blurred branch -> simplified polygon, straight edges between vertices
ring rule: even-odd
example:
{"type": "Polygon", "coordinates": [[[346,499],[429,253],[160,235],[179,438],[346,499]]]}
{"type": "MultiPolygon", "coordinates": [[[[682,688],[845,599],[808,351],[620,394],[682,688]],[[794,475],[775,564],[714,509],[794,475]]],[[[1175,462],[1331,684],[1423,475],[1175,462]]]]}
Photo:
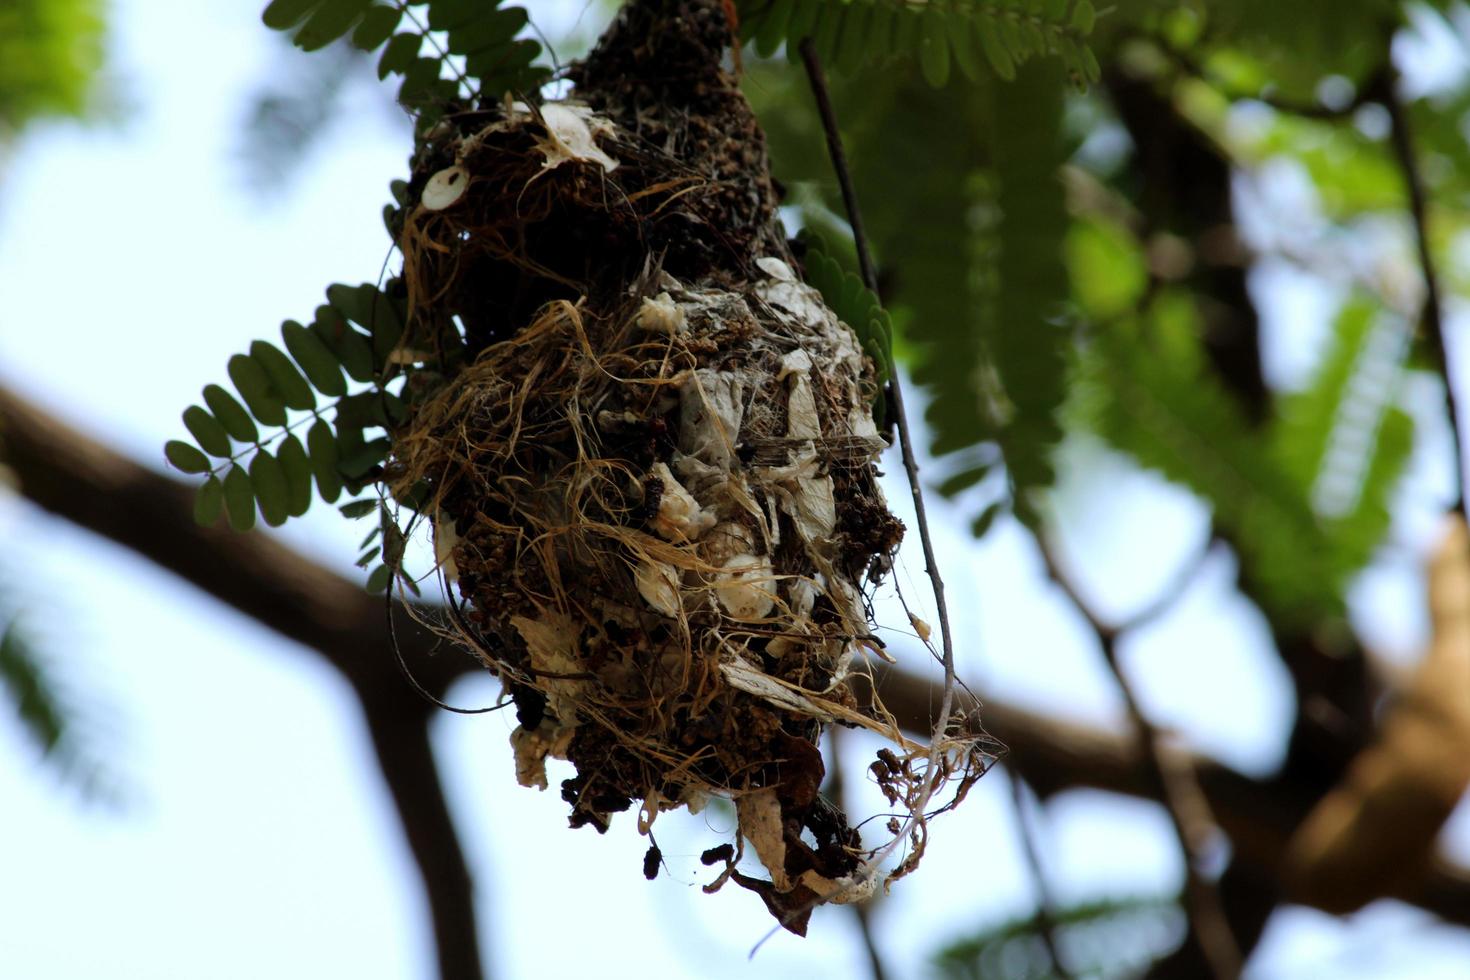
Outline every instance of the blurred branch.
{"type": "Polygon", "coordinates": [[[1183,73],[1205,84],[1230,101],[1256,101],[1281,113],[1308,119],[1335,121],[1347,119],[1372,100],[1364,89],[1355,93],[1353,97],[1340,105],[1332,106],[1321,103],[1298,102],[1267,92],[1233,88],[1210,72],[1190,53],[1155,35],[1141,34],[1135,38],[1151,43],[1183,73]]]}
{"type": "Polygon", "coordinates": [[[1186,881],[1186,907],[1190,928],[1215,978],[1222,980],[1239,976],[1244,959],[1228,922],[1216,886],[1200,872],[1200,854],[1213,830],[1212,819],[1189,767],[1162,753],[1158,731],[1147,718],[1118,659],[1117,645],[1125,631],[1155,616],[1171,605],[1183,591],[1178,582],[1140,618],[1121,628],[1104,622],[1083,598],[1043,535],[1035,536],[1049,577],[1063,591],[1094,632],[1104,657],[1122,695],[1136,737],[1143,765],[1168,813],[1185,861],[1186,881]]]}
{"type": "Polygon", "coordinates": [[[1428,197],[1422,173],[1415,150],[1407,114],[1398,94],[1399,75],[1390,55],[1385,55],[1384,67],[1370,86],[1370,94],[1385,107],[1390,118],[1390,141],[1404,178],[1425,291],[1421,323],[1434,353],[1444,386],[1445,404],[1453,440],[1455,457],[1456,495],[1452,508],[1463,519],[1470,519],[1466,509],[1465,445],[1458,408],[1456,391],[1445,341],[1440,282],[1432,252],[1428,228],[1428,197]]]}
{"type": "MultiPolygon", "coordinates": [[[[18,479],[22,494],[41,507],[132,550],[326,659],[347,676],[366,706],[374,703],[369,724],[379,724],[390,715],[426,719],[430,709],[400,677],[382,623],[382,600],[261,533],[242,534],[197,526],[192,519],[192,488],[135,463],[51,417],[0,386],[0,454],[18,479]]],[[[1006,760],[1044,799],[1073,788],[1088,788],[1158,800],[1159,787],[1147,777],[1137,738],[993,700],[984,705],[984,729],[1011,746],[1006,760]]],[[[1162,746],[1163,756],[1193,772],[1216,821],[1231,841],[1235,861],[1274,876],[1290,835],[1320,796],[1291,778],[1251,779],[1214,760],[1162,746]]],[[[1386,895],[1418,906],[1456,924],[1470,926],[1470,870],[1437,863],[1416,880],[1403,882],[1386,895]]],[[[941,686],[907,671],[884,669],[874,679],[886,707],[908,732],[929,734],[941,686]]],[[[429,691],[442,695],[454,679],[481,669],[470,657],[447,652],[432,656],[435,640],[426,631],[404,628],[399,641],[418,678],[429,691]]],[[[957,709],[967,714],[973,731],[980,731],[980,704],[959,691],[957,709]]],[[[441,890],[429,884],[429,900],[443,907],[460,886],[451,881],[441,890]]],[[[860,701],[870,699],[874,688],[863,678],[852,684],[860,701]]],[[[426,881],[436,881],[440,868],[420,860],[426,881]]],[[[452,907],[465,923],[474,920],[471,905],[452,907]]],[[[451,827],[442,831],[439,842],[452,839],[451,827]]]]}

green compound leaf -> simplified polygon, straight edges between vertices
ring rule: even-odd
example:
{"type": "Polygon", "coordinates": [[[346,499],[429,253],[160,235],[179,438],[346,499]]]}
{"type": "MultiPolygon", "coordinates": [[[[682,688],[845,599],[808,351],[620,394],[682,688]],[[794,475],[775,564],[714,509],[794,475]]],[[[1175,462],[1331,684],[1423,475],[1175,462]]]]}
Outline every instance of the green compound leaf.
{"type": "Polygon", "coordinates": [[[204,450],[211,455],[220,458],[228,458],[231,454],[231,444],[225,428],[206,410],[198,406],[191,406],[184,411],[182,416],[185,426],[204,450]]]}
{"type": "Polygon", "coordinates": [[[208,457],[196,447],[180,440],[171,440],[165,444],[165,455],[171,465],[183,472],[193,474],[210,472],[211,467],[208,457]]]}
{"type": "Polygon", "coordinates": [[[293,434],[289,434],[281,443],[277,456],[287,484],[287,509],[290,517],[300,517],[309,509],[312,497],[312,469],[306,450],[299,439],[293,434]]]}
{"type": "Polygon", "coordinates": [[[263,340],[252,341],[249,355],[263,367],[272,387],[290,409],[309,410],[314,408],[316,404],[314,394],[301,373],[286,355],[273,345],[263,340]]]}
{"type": "Polygon", "coordinates": [[[315,333],[293,320],[286,320],[282,326],[282,337],[287,349],[313,386],[327,397],[343,397],[347,389],[341,366],[333,353],[315,333]]]}
{"type": "Polygon", "coordinates": [[[259,362],[246,355],[236,354],[229,359],[227,372],[253,415],[260,423],[270,426],[282,426],[286,424],[285,406],[279,395],[274,389],[264,368],[259,362]]]}
{"type": "Polygon", "coordinates": [[[338,442],[330,424],[319,418],[309,430],[307,440],[310,462],[316,481],[319,495],[328,504],[334,503],[342,492],[342,480],[338,472],[339,454],[338,442]]]}
{"type": "Polygon", "coordinates": [[[275,527],[284,523],[289,515],[289,490],[283,469],[277,458],[264,450],[258,451],[250,463],[249,474],[261,515],[270,526],[275,527]]]}
{"type": "Polygon", "coordinates": [[[223,480],[224,503],[231,528],[238,532],[250,531],[254,526],[256,519],[256,508],[254,491],[250,477],[244,468],[235,464],[223,480]]]}
{"type": "Polygon", "coordinates": [[[231,438],[241,442],[253,443],[258,441],[259,435],[255,424],[246,410],[231,394],[219,385],[213,384],[204,387],[203,396],[206,404],[231,438]]]}
{"type": "Polygon", "coordinates": [[[224,485],[218,477],[212,476],[199,488],[195,498],[193,515],[196,523],[202,526],[212,526],[221,515],[224,503],[224,485]]]}

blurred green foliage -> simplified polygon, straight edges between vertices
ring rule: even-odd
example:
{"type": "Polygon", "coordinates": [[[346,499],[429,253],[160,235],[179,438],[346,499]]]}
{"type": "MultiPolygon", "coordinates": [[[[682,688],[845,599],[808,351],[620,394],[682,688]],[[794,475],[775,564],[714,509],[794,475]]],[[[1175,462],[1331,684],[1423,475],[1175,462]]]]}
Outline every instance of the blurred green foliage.
{"type": "Polygon", "coordinates": [[[94,82],[104,61],[105,5],[98,0],[8,0],[0,6],[0,138],[17,132],[34,119],[55,116],[83,116],[90,108],[94,82]]]}

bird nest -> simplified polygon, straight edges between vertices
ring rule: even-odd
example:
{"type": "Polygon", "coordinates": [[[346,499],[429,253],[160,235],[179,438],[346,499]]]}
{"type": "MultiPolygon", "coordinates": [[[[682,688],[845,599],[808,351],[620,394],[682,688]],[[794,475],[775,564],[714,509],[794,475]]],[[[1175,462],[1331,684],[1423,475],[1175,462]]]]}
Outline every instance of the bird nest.
{"type": "MultiPolygon", "coordinates": [[[[907,740],[875,697],[860,703],[847,682],[888,655],[872,632],[868,596],[889,569],[904,530],[878,488],[875,461],[887,443],[873,423],[874,369],[852,333],[801,280],[778,223],[759,130],[717,60],[700,68],[718,82],[685,99],[679,112],[650,115],[628,87],[628,48],[607,42],[579,72],[579,101],[503,104],[450,115],[422,139],[399,228],[411,325],[393,362],[454,364],[453,345],[465,351],[454,371],[409,373],[407,421],[395,430],[388,474],[395,495],[431,518],[439,567],[453,594],[452,633],[502,681],[519,720],[511,739],[519,782],[547,789],[547,757],[569,760],[576,774],[560,784],[573,824],[607,830],[613,814],[635,808],[642,833],[667,809],[700,810],[713,795],[732,801],[740,823],[736,842],[705,852],[705,863],[724,865],[711,890],[731,878],[760,893],[782,924],[801,932],[814,905],[869,896],[880,860],[907,843],[898,876],[918,862],[939,788],[950,782],[956,801],[985,768],[977,742],[943,730],[929,747],[907,740]],[[838,807],[822,797],[824,726],[865,728],[888,741],[871,771],[893,808],[883,845],[866,846],[838,807]],[[770,878],[761,880],[736,868],[748,841],[770,878]]],[[[698,19],[677,43],[725,30],[716,5],[689,5],[698,19]]],[[[646,873],[657,874],[658,850],[651,847],[646,873]]]]}

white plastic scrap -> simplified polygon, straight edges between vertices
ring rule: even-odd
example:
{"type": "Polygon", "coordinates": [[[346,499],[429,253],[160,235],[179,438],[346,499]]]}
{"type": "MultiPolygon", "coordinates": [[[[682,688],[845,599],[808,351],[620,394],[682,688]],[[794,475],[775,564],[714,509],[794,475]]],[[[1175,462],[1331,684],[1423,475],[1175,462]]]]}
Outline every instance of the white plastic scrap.
{"type": "Polygon", "coordinates": [[[744,380],[734,372],[699,369],[686,374],[680,388],[681,403],[679,445],[683,452],[725,470],[729,469],[744,413],[744,380]]]}
{"type": "Polygon", "coordinates": [[[650,332],[673,335],[687,331],[687,321],[684,311],[665,290],[653,298],[644,298],[637,316],[637,323],[639,327],[650,332]]]}
{"type": "Polygon", "coordinates": [[[721,672],[732,687],[760,698],[778,707],[824,722],[832,722],[835,717],[831,710],[809,697],[780,683],[762,670],[740,659],[723,661],[720,665],[721,672]]]}
{"type": "Polygon", "coordinates": [[[760,283],[756,288],[757,295],[768,304],[792,314],[803,323],[815,326],[835,322],[835,316],[827,309],[819,293],[811,287],[799,282],[792,275],[791,279],[776,278],[770,281],[760,283]]]}
{"type": "Polygon", "coordinates": [[[836,508],[834,484],[830,476],[821,473],[821,463],[811,442],[804,444],[792,462],[782,467],[756,467],[759,480],[772,490],[781,507],[792,519],[802,540],[810,545],[829,542],[836,528],[836,508]]]}
{"type": "Polygon", "coordinates": [[[662,483],[663,489],[659,499],[658,511],[652,522],[655,532],[666,540],[678,542],[697,540],[704,532],[715,525],[717,518],[713,512],[701,507],[699,503],[674,476],[665,463],[659,461],[651,467],[650,475],[662,483]]]}
{"type": "Polygon", "coordinates": [[[639,593],[650,606],[661,613],[672,618],[677,618],[682,608],[678,584],[678,577],[674,569],[666,564],[641,558],[635,570],[635,580],[639,593]]]}
{"type": "MultiPolygon", "coordinates": [[[[595,162],[611,173],[620,164],[596,145],[593,135],[614,133],[611,122],[595,115],[589,107],[572,103],[550,102],[540,106],[540,114],[545,123],[548,135],[538,146],[545,158],[542,168],[543,172],[557,167],[570,161],[595,162]]],[[[530,114],[530,108],[523,102],[513,102],[512,111],[530,114]]]]}
{"type": "Polygon", "coordinates": [[[452,553],[460,540],[452,520],[446,518],[442,512],[437,512],[432,523],[434,533],[433,537],[436,561],[446,581],[455,582],[458,578],[457,566],[452,553]]]}
{"type": "Polygon", "coordinates": [[[732,618],[746,622],[764,619],[774,607],[776,595],[769,558],[748,554],[738,554],[725,561],[716,578],[715,591],[720,603],[732,618]]]}
{"type": "Polygon", "coordinates": [[[510,739],[515,760],[516,776],[519,785],[529,788],[534,787],[544,791],[548,788],[545,760],[550,751],[551,743],[539,730],[531,730],[519,725],[511,732],[510,739]]]}
{"type": "Polygon", "coordinates": [[[781,259],[771,256],[756,259],[756,266],[776,281],[791,282],[797,282],[797,278],[789,266],[781,259]]]}
{"type": "Polygon", "coordinates": [[[796,349],[783,357],[778,377],[790,380],[788,403],[788,414],[787,439],[819,439],[822,434],[809,374],[813,366],[810,356],[804,350],[796,349]]]}
{"type": "Polygon", "coordinates": [[[421,195],[421,204],[427,209],[436,211],[445,209],[459,201],[463,196],[469,184],[469,172],[463,167],[457,164],[434,173],[428,180],[421,195]]]}

